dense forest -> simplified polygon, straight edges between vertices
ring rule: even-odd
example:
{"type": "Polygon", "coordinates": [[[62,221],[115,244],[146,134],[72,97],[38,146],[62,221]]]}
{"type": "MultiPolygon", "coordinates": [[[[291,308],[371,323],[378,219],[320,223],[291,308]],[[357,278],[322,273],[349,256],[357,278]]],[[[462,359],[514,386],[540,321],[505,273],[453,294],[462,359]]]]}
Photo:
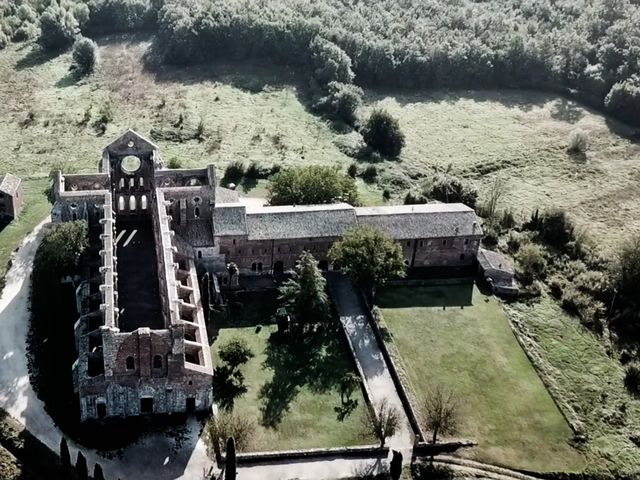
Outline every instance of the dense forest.
{"type": "Polygon", "coordinates": [[[52,20],[87,34],[148,28],[157,30],[155,49],[166,62],[183,64],[209,61],[221,57],[239,58],[268,57],[279,63],[303,66],[311,64],[313,40],[318,36],[333,43],[351,59],[356,84],[421,88],[440,87],[516,87],[561,91],[601,108],[630,123],[640,126],[640,2],[635,0],[324,0],[320,2],[308,0],[91,0],[84,2],[73,0],[0,0],[0,11],[3,17],[0,44],[37,37],[39,26],[49,26],[52,20]]]}

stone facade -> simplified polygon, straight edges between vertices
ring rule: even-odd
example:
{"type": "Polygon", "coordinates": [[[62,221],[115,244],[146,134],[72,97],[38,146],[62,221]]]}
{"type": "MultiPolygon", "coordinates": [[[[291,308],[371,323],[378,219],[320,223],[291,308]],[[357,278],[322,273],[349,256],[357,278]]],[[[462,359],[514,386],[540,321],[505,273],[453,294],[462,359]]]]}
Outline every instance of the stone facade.
{"type": "Polygon", "coordinates": [[[22,183],[20,178],[14,175],[8,173],[4,175],[0,175],[0,221],[4,218],[11,219],[18,217],[22,207],[23,197],[22,183]]]}
{"type": "Polygon", "coordinates": [[[441,204],[356,208],[346,204],[299,206],[265,206],[239,198],[237,192],[217,186],[214,166],[199,169],[164,169],[157,146],[130,130],[103,150],[99,174],[57,175],[54,185],[53,221],[62,222],[84,219],[89,223],[91,258],[77,292],[79,316],[75,329],[78,358],[73,368],[75,386],[79,396],[82,420],[121,416],[206,410],[212,406],[212,368],[205,318],[198,281],[206,272],[214,285],[227,283],[227,264],[236,262],[241,275],[264,275],[284,273],[292,269],[303,250],[311,252],[324,270],[339,269],[340,265],[331,265],[328,256],[331,246],[349,230],[365,224],[381,229],[401,244],[407,267],[467,266],[475,262],[482,231],[473,210],[461,204],[441,204]]]}

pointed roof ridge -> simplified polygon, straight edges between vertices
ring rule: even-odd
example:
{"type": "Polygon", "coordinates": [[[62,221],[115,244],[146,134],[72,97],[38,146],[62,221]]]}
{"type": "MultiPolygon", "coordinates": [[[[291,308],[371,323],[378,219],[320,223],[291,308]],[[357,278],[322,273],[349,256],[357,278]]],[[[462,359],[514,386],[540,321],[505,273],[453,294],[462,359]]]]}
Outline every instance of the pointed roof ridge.
{"type": "Polygon", "coordinates": [[[157,144],[138,132],[131,128],[127,128],[124,132],[106,146],[105,149],[109,149],[117,144],[122,141],[129,136],[135,137],[143,142],[147,143],[153,150],[160,150],[157,144]]]}

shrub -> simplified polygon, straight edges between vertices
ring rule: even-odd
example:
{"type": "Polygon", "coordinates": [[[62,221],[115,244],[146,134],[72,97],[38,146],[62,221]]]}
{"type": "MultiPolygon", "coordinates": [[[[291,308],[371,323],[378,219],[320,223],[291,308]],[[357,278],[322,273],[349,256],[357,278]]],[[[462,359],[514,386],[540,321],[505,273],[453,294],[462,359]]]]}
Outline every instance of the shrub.
{"type": "Polygon", "coordinates": [[[246,170],[245,175],[248,178],[253,179],[257,179],[261,177],[261,171],[257,163],[254,161],[255,162],[251,162],[249,166],[246,170]]]}
{"type": "Polygon", "coordinates": [[[533,280],[541,278],[544,274],[546,266],[546,262],[542,248],[539,246],[531,243],[521,247],[518,253],[517,258],[520,268],[520,276],[525,283],[532,283],[533,280]]]}
{"type": "Polygon", "coordinates": [[[242,179],[245,173],[245,165],[240,161],[235,161],[230,163],[229,163],[225,169],[223,179],[222,177],[222,182],[225,186],[231,183],[238,184],[242,179]]]}
{"type": "Polygon", "coordinates": [[[364,181],[368,183],[373,183],[378,175],[377,167],[373,165],[369,165],[363,170],[362,174],[361,174],[364,181]]]}
{"type": "Polygon", "coordinates": [[[387,201],[391,199],[391,193],[389,189],[385,188],[383,191],[382,196],[385,201],[387,201]]]}
{"type": "Polygon", "coordinates": [[[99,112],[99,115],[93,125],[94,129],[100,134],[105,134],[108,124],[113,121],[113,112],[111,104],[112,102],[108,101],[104,103],[99,112]]]}
{"type": "Polygon", "coordinates": [[[327,93],[316,101],[313,106],[315,110],[325,114],[332,119],[340,120],[349,125],[354,125],[357,120],[357,112],[362,104],[364,93],[361,88],[352,84],[348,84],[337,82],[330,82],[327,86],[327,93]]]}
{"type": "Polygon", "coordinates": [[[499,233],[498,229],[494,226],[488,225],[490,226],[485,226],[484,231],[484,235],[482,241],[484,245],[491,248],[497,246],[499,239],[499,233]]]}
{"type": "Polygon", "coordinates": [[[237,450],[245,450],[249,448],[256,426],[252,419],[245,415],[238,415],[232,412],[224,411],[219,411],[217,415],[208,423],[206,428],[210,441],[215,444],[217,442],[219,446],[224,446],[228,438],[233,437],[235,441],[237,450]]]}
{"type": "Polygon", "coordinates": [[[616,264],[613,269],[613,281],[619,293],[619,297],[618,304],[619,308],[626,309],[632,313],[638,323],[640,323],[640,295],[638,295],[638,285],[640,285],[640,236],[637,236],[624,244],[620,250],[616,264]]]}
{"type": "Polygon", "coordinates": [[[182,168],[182,164],[181,160],[174,156],[170,158],[168,164],[167,163],[167,168],[172,169],[178,169],[182,168]]]}
{"type": "Polygon", "coordinates": [[[4,49],[7,45],[9,40],[7,36],[4,32],[0,31],[0,50],[4,49]]]}
{"type": "Polygon", "coordinates": [[[414,192],[410,191],[405,195],[404,200],[404,204],[406,205],[423,204],[427,203],[428,199],[425,196],[418,192],[414,192]]]}
{"type": "Polygon", "coordinates": [[[80,31],[79,23],[71,11],[67,10],[55,4],[51,4],[40,17],[40,36],[38,41],[45,50],[59,50],[70,46],[80,31]]]}
{"type": "Polygon", "coordinates": [[[588,147],[588,137],[587,133],[580,129],[576,129],[571,132],[569,136],[569,141],[568,148],[569,152],[576,153],[585,153],[588,147]]]}
{"type": "Polygon", "coordinates": [[[634,394],[640,393],[640,365],[634,363],[628,365],[625,370],[624,384],[628,391],[634,394]]]}
{"type": "Polygon", "coordinates": [[[572,221],[569,218],[564,210],[551,210],[543,213],[540,217],[537,229],[542,239],[548,244],[557,248],[564,249],[568,243],[575,239],[575,228],[572,221]]]}
{"type": "Polygon", "coordinates": [[[436,465],[429,463],[415,463],[411,465],[411,473],[413,480],[453,480],[455,477],[455,473],[449,466],[443,465],[436,465]]]}
{"type": "Polygon", "coordinates": [[[457,177],[447,174],[441,174],[434,177],[430,191],[428,193],[431,198],[447,203],[463,203],[472,208],[475,208],[478,196],[478,192],[474,185],[465,182],[457,177]]]}
{"type": "Polygon", "coordinates": [[[640,78],[637,74],[625,80],[614,84],[604,100],[605,108],[611,113],[628,122],[636,125],[640,124],[640,78]]]}
{"type": "Polygon", "coordinates": [[[355,163],[351,163],[353,164],[350,164],[347,170],[347,174],[351,177],[354,178],[357,176],[358,172],[358,167],[355,163]]]}
{"type": "Polygon", "coordinates": [[[79,74],[83,76],[91,74],[94,71],[98,61],[98,49],[97,44],[92,40],[81,36],[74,42],[72,55],[75,69],[79,74]]]}
{"type": "Polygon", "coordinates": [[[309,46],[314,70],[313,75],[317,82],[322,86],[327,85],[331,82],[340,82],[344,84],[348,84],[352,82],[354,77],[354,73],[351,69],[351,60],[345,52],[333,42],[324,39],[317,35],[311,42],[309,46]]]}
{"type": "Polygon", "coordinates": [[[374,110],[362,130],[363,137],[367,145],[384,155],[391,157],[397,157],[401,152],[405,144],[405,137],[400,128],[399,122],[386,111],[377,109],[379,110],[374,110]]]}

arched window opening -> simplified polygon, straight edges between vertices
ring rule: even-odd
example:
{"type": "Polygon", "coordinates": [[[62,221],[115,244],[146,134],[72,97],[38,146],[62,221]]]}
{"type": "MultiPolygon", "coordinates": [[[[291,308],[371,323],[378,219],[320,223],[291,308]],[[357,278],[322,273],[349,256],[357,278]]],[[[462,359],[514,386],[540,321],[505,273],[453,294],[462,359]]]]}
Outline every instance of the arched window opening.
{"type": "Polygon", "coordinates": [[[118,199],[118,209],[119,211],[123,211],[125,208],[125,200],[123,196],[120,196],[118,199]]]}
{"type": "Polygon", "coordinates": [[[158,355],[155,355],[153,361],[153,368],[156,369],[161,369],[162,367],[163,362],[162,360],[162,356],[158,355]]]}
{"type": "Polygon", "coordinates": [[[139,177],[139,185],[140,187],[144,187],[144,179],[143,177],[139,177]]]}
{"type": "Polygon", "coordinates": [[[124,178],[120,178],[119,184],[119,188],[122,189],[124,188],[125,184],[125,180],[124,178]]]}
{"type": "Polygon", "coordinates": [[[129,199],[129,210],[134,211],[136,210],[136,200],[135,196],[131,195],[129,199]]]}
{"type": "Polygon", "coordinates": [[[197,205],[194,209],[194,216],[197,220],[200,216],[200,207],[197,207],[197,205]]]}
{"type": "Polygon", "coordinates": [[[256,272],[257,270],[257,263],[255,262],[251,264],[251,268],[252,272],[256,272]]]}
{"type": "Polygon", "coordinates": [[[130,188],[134,188],[135,184],[135,180],[132,176],[129,180],[129,186],[130,188]]]}
{"type": "Polygon", "coordinates": [[[78,219],[77,213],[75,212],[73,212],[72,215],[72,220],[75,221],[78,219]]]}
{"type": "Polygon", "coordinates": [[[197,253],[198,260],[199,259],[203,258],[202,257],[202,251],[199,250],[197,253]]]}
{"type": "Polygon", "coordinates": [[[146,210],[148,207],[148,203],[146,194],[141,197],[141,208],[142,210],[146,210]]]}
{"type": "Polygon", "coordinates": [[[258,272],[262,272],[263,270],[263,266],[262,262],[260,262],[257,264],[257,268],[258,272]]]}
{"type": "Polygon", "coordinates": [[[131,356],[130,356],[126,358],[126,369],[129,370],[133,370],[135,367],[135,362],[133,357],[131,356]]]}

